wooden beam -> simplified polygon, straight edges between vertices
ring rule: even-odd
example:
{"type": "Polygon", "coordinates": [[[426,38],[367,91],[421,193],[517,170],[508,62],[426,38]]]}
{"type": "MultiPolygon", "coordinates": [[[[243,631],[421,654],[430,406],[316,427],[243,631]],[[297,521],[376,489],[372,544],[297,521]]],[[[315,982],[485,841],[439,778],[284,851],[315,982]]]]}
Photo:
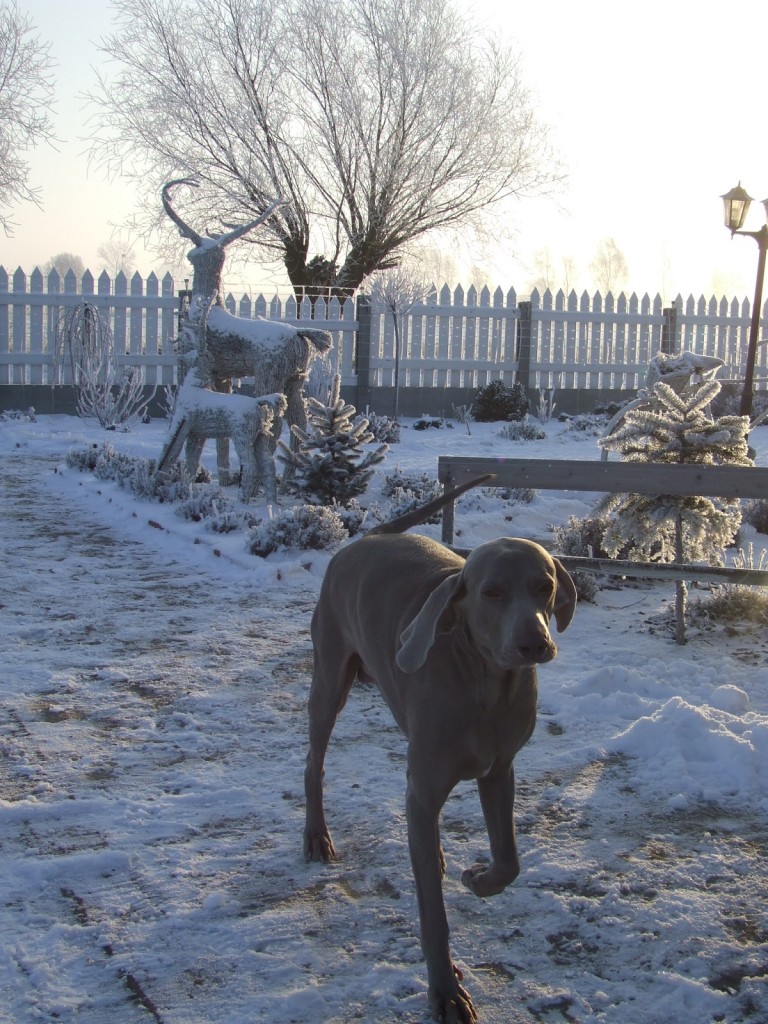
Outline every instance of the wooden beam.
{"type": "Polygon", "coordinates": [[[562,490],[671,495],[696,495],[747,498],[768,498],[768,472],[766,468],[680,464],[586,461],[578,460],[519,459],[440,456],[438,460],[438,478],[443,485],[454,486],[486,473],[495,473],[494,487],[521,487],[562,490]]]}

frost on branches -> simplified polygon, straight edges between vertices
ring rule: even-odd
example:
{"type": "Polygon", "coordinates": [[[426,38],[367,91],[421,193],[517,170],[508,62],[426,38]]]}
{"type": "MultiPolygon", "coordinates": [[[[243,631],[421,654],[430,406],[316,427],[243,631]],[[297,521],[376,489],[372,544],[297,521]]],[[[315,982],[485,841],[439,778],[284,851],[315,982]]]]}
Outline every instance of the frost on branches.
{"type": "MultiPolygon", "coordinates": [[[[603,448],[619,453],[625,461],[654,463],[752,466],[748,453],[749,417],[728,416],[712,419],[708,407],[721,389],[717,380],[699,384],[681,395],[664,382],[657,382],[651,391],[654,407],[629,409],[620,428],[599,442],[603,448]]],[[[599,508],[612,518],[603,540],[605,550],[615,558],[620,551],[624,557],[664,562],[706,561],[712,564],[722,564],[724,551],[733,541],[741,522],[741,509],[738,499],[683,496],[625,494],[608,496],[599,508]]],[[[685,582],[677,583],[677,641],[685,642],[684,618],[686,591],[685,582]]]]}
{"type": "Polygon", "coordinates": [[[382,461],[389,446],[384,443],[374,450],[366,452],[363,447],[375,439],[368,427],[368,420],[362,417],[354,423],[355,408],[340,398],[340,376],[335,375],[332,386],[328,406],[313,398],[307,398],[308,426],[306,431],[293,424],[290,431],[298,443],[298,448],[292,451],[282,441],[278,442],[280,450],[279,457],[286,467],[286,477],[290,477],[291,488],[301,494],[312,505],[331,505],[334,501],[344,506],[353,498],[364,493],[373,474],[373,467],[382,461]]]}

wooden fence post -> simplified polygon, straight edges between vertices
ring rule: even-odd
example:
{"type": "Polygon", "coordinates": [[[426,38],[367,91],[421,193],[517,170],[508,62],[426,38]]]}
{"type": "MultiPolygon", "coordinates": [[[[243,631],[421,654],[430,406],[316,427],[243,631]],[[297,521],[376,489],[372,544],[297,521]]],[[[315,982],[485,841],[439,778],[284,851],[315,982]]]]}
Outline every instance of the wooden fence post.
{"type": "Polygon", "coordinates": [[[663,320],[661,344],[661,352],[671,354],[676,351],[678,339],[677,316],[677,306],[672,306],[663,308],[663,320]]]}
{"type": "Polygon", "coordinates": [[[532,328],[532,303],[528,301],[520,301],[518,305],[519,313],[517,343],[517,358],[518,364],[517,379],[528,391],[530,388],[530,375],[532,328]]]}
{"type": "Polygon", "coordinates": [[[358,323],[355,358],[357,380],[355,405],[358,410],[365,410],[371,403],[372,396],[371,363],[371,349],[372,345],[371,330],[371,299],[369,295],[359,294],[356,300],[356,316],[358,323]]]}

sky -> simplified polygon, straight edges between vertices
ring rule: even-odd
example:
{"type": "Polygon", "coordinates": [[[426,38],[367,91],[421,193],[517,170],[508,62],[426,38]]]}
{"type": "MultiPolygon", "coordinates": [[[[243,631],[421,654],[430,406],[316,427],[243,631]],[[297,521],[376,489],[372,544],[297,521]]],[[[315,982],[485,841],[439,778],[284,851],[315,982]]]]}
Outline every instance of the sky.
{"type": "MultiPolygon", "coordinates": [[[[577,268],[569,283],[579,291],[596,287],[588,269],[600,240],[614,238],[629,267],[628,289],[643,293],[753,296],[758,249],[750,239],[732,239],[723,225],[721,195],[740,181],[758,201],[768,195],[768,143],[763,122],[766,77],[759,49],[768,31],[768,8],[757,0],[741,3],[731,25],[722,9],[683,0],[650,0],[642,5],[588,0],[577,5],[561,0],[517,6],[505,0],[472,0],[477,24],[515,43],[521,55],[525,77],[541,119],[551,126],[552,140],[566,166],[568,181],[554,196],[518,199],[498,216],[511,235],[493,249],[464,249],[459,255],[458,277],[483,277],[490,286],[526,292],[535,276],[536,255],[546,249],[557,272],[566,258],[577,268]],[[742,38],[745,45],[724,44],[742,38]]],[[[96,251],[138,208],[131,186],[89,164],[86,141],[88,110],[81,96],[95,84],[94,68],[101,62],[97,41],[109,32],[114,7],[93,0],[18,0],[50,43],[56,63],[55,148],[43,145],[30,154],[31,183],[42,190],[43,209],[28,204],[14,208],[15,235],[0,239],[0,264],[10,271],[21,265],[27,271],[61,251],[75,252],[96,275],[104,265],[96,251]]],[[[275,291],[275,274],[253,264],[240,273],[229,273],[246,290],[275,291]]],[[[135,264],[141,273],[164,272],[165,265],[137,243],[135,264]]],[[[760,227],[763,207],[755,202],[747,227],[760,227]]]]}

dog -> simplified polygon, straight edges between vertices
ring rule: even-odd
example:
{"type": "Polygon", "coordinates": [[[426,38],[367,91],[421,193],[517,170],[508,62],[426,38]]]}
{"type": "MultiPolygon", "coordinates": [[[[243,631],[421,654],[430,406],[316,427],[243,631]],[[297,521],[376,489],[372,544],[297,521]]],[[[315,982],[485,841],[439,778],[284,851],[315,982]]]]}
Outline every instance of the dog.
{"type": "Polygon", "coordinates": [[[306,812],[304,851],[308,860],[329,862],[337,857],[323,809],[323,764],[332,729],[355,680],[375,681],[408,743],[406,811],[409,847],[418,902],[422,950],[427,967],[429,1003],[434,1019],[449,1024],[475,1024],[479,1017],[451,957],[442,885],[445,863],[439,839],[439,814],[452,789],[462,780],[476,780],[490,843],[491,863],[473,865],[462,873],[462,883],[481,898],[498,894],[519,875],[513,815],[514,791],[513,758],[534,732],[537,697],[536,666],[551,661],[557,652],[548,627],[553,617],[559,632],[567,628],[575,612],[576,589],[565,568],[537,543],[505,537],[480,545],[465,558],[434,540],[404,533],[465,491],[492,478],[485,476],[471,481],[401,517],[378,526],[334,555],[329,564],[312,620],[314,669],[308,705],[309,743],[305,774],[306,812]]]}

